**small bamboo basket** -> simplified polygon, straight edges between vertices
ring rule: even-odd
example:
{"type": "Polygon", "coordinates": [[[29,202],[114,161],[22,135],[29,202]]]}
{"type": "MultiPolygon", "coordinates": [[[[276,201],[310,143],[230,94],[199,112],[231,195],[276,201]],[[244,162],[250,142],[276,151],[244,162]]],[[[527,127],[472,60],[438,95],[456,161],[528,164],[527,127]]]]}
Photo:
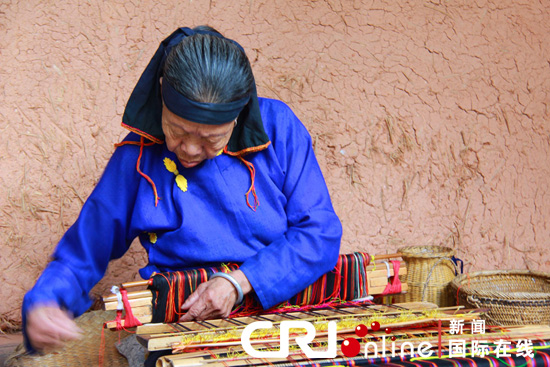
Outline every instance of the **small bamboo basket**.
{"type": "Polygon", "coordinates": [[[454,278],[456,274],[456,268],[455,264],[451,259],[454,255],[454,250],[448,247],[436,246],[409,246],[398,249],[407,265],[408,271],[406,277],[406,281],[408,285],[408,293],[395,296],[396,302],[431,302],[436,304],[441,307],[451,306],[454,302],[454,298],[450,290],[450,283],[454,278]]]}
{"type": "Polygon", "coordinates": [[[550,273],[536,272],[525,270],[511,270],[509,271],[483,271],[460,275],[452,281],[451,287],[460,304],[470,307],[485,308],[489,310],[484,316],[487,321],[497,325],[521,325],[550,324],[550,273]]]}

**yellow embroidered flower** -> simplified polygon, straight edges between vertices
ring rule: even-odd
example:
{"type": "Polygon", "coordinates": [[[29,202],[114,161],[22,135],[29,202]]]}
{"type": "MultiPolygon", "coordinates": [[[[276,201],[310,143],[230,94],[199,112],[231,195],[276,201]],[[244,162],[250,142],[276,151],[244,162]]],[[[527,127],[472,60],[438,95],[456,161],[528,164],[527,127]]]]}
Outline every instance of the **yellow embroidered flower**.
{"type": "Polygon", "coordinates": [[[183,176],[179,174],[175,178],[177,186],[184,192],[186,192],[188,187],[187,179],[183,176]]]}
{"type": "Polygon", "coordinates": [[[164,158],[164,162],[163,160],[165,166],[168,171],[173,173],[177,175],[178,173],[176,163],[172,160],[168,158],[164,158]]]}
{"type": "Polygon", "coordinates": [[[152,244],[155,244],[157,241],[157,237],[156,233],[153,233],[149,232],[148,235],[149,235],[149,239],[152,244]]]}
{"type": "Polygon", "coordinates": [[[174,161],[166,157],[165,157],[163,161],[165,166],[168,171],[174,173],[177,186],[184,192],[186,192],[188,188],[188,184],[187,179],[178,172],[176,164],[174,161]]]}

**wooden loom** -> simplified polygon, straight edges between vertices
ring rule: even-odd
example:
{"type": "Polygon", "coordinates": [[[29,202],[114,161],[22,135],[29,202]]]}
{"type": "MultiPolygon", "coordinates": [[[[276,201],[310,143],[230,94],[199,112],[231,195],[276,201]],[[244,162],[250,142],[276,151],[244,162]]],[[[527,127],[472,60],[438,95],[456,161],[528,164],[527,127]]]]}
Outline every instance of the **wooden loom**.
{"type": "MultiPolygon", "coordinates": [[[[150,351],[170,349],[177,354],[161,357],[157,362],[158,367],[207,366],[253,366],[276,365],[331,365],[355,359],[345,356],[338,346],[336,360],[308,360],[299,348],[291,348],[288,359],[264,359],[252,358],[245,353],[241,345],[240,334],[246,325],[255,321],[272,321],[275,327],[271,334],[257,335],[257,339],[252,340],[256,350],[275,350],[279,344],[277,326],[281,321],[298,319],[313,322],[317,332],[312,348],[326,351],[327,334],[323,326],[329,321],[336,321],[338,326],[337,338],[340,345],[347,338],[357,338],[355,327],[360,324],[369,325],[375,321],[380,323],[380,331],[370,331],[361,341],[362,348],[369,341],[369,352],[374,354],[374,344],[378,352],[390,357],[393,349],[400,353],[402,345],[406,354],[410,354],[410,348],[417,349],[420,343],[428,342],[445,355],[448,350],[449,340],[464,340],[466,345],[470,345],[474,340],[490,342],[502,339],[514,341],[521,339],[550,340],[550,326],[488,327],[485,334],[472,334],[465,325],[463,334],[454,335],[446,331],[451,320],[464,320],[465,324],[472,320],[480,318],[482,310],[463,310],[461,306],[441,308],[429,303],[406,303],[389,306],[379,305],[360,305],[349,307],[280,314],[267,314],[249,317],[168,324],[153,324],[141,326],[137,330],[138,338],[150,351]],[[390,341],[390,336],[395,338],[395,342],[390,341]],[[392,328],[389,335],[386,328],[392,328]]],[[[356,359],[364,358],[363,349],[356,359]]],[[[294,335],[301,335],[295,331],[294,335]]]]}
{"type": "MultiPolygon", "coordinates": [[[[369,296],[381,295],[385,290],[390,278],[395,275],[393,270],[385,260],[398,258],[402,254],[396,253],[394,254],[379,255],[372,257],[375,259],[374,264],[366,266],[367,284],[368,292],[369,296]]],[[[152,304],[153,296],[149,289],[127,292],[128,300],[134,316],[143,324],[152,322],[153,308],[152,304]]],[[[118,306],[117,295],[110,295],[103,297],[104,307],[105,310],[116,310],[118,306]]],[[[123,283],[120,288],[129,289],[134,289],[142,287],[146,287],[150,285],[150,280],[123,283]]],[[[398,274],[399,279],[404,279],[407,274],[407,269],[405,264],[401,263],[398,274]]],[[[106,323],[106,327],[113,329],[117,327],[117,321],[110,321],[106,323]]],[[[401,291],[405,293],[408,289],[407,284],[403,282],[401,285],[401,291]]],[[[122,320],[122,326],[124,326],[124,320],[122,320]]]]}

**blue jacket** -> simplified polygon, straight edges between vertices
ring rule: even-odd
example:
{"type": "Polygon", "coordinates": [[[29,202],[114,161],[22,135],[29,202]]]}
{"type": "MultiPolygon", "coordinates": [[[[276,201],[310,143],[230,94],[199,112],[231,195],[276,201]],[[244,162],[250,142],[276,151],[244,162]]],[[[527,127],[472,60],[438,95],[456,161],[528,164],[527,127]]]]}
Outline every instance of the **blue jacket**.
{"type": "MultiPolygon", "coordinates": [[[[149,256],[149,264],[139,272],[146,279],[155,271],[174,271],[228,262],[239,262],[264,309],[289,299],[336,265],[342,231],[340,222],[333,209],[327,188],[313,151],[311,139],[304,126],[283,102],[260,98],[260,107],[265,130],[272,142],[267,149],[247,155],[246,159],[253,163],[256,172],[255,185],[260,204],[256,212],[246,205],[245,194],[249,187],[251,178],[249,170],[239,159],[223,154],[189,169],[184,168],[164,144],[144,147],[140,169],[155,182],[160,200],[155,208],[152,186],[135,170],[140,146],[125,145],[116,149],[95,189],[85,203],[77,220],[57,245],[53,258],[32,289],[26,294],[23,304],[23,317],[35,305],[54,302],[75,315],[84,313],[91,305],[88,293],[103,276],[110,260],[121,257],[138,235],[149,256]],[[166,157],[177,163],[177,171],[187,179],[188,188],[185,192],[176,185],[174,173],[168,171],[163,161],[166,157]]],[[[139,141],[139,135],[130,133],[125,140],[139,141]]]]}

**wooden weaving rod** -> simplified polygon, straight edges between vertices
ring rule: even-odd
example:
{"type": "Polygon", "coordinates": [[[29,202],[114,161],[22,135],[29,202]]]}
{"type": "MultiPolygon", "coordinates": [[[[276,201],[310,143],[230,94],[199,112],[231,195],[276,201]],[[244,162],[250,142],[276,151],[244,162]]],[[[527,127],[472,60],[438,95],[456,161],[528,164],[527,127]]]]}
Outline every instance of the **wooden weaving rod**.
{"type": "MultiPolygon", "coordinates": [[[[376,266],[370,265],[366,267],[367,273],[369,295],[377,295],[383,293],[388,279],[387,277],[388,273],[386,267],[378,265],[376,266]]],[[[151,291],[147,290],[128,292],[128,298],[132,305],[132,300],[152,297],[151,291]]],[[[117,301],[116,295],[103,296],[104,306],[106,310],[116,309],[117,301]]],[[[139,281],[124,283],[121,285],[125,288],[129,288],[125,285],[130,285],[130,288],[149,285],[149,280],[145,280],[143,281],[139,281]]],[[[399,270],[399,274],[400,278],[407,275],[407,268],[405,264],[402,264],[399,270]]],[[[402,285],[402,292],[406,292],[408,288],[404,282],[402,285]]],[[[392,268],[390,268],[390,276],[394,276],[394,272],[392,268]]]]}
{"type": "MultiPolygon", "coordinates": [[[[129,288],[137,287],[146,286],[150,285],[150,280],[142,280],[140,281],[136,281],[126,282],[121,284],[121,287],[128,289],[129,288]]],[[[374,257],[375,261],[378,261],[390,259],[401,257],[403,255],[400,253],[392,253],[394,254],[389,254],[375,255],[374,257]]],[[[116,296],[115,299],[116,301],[116,296]]]]}

